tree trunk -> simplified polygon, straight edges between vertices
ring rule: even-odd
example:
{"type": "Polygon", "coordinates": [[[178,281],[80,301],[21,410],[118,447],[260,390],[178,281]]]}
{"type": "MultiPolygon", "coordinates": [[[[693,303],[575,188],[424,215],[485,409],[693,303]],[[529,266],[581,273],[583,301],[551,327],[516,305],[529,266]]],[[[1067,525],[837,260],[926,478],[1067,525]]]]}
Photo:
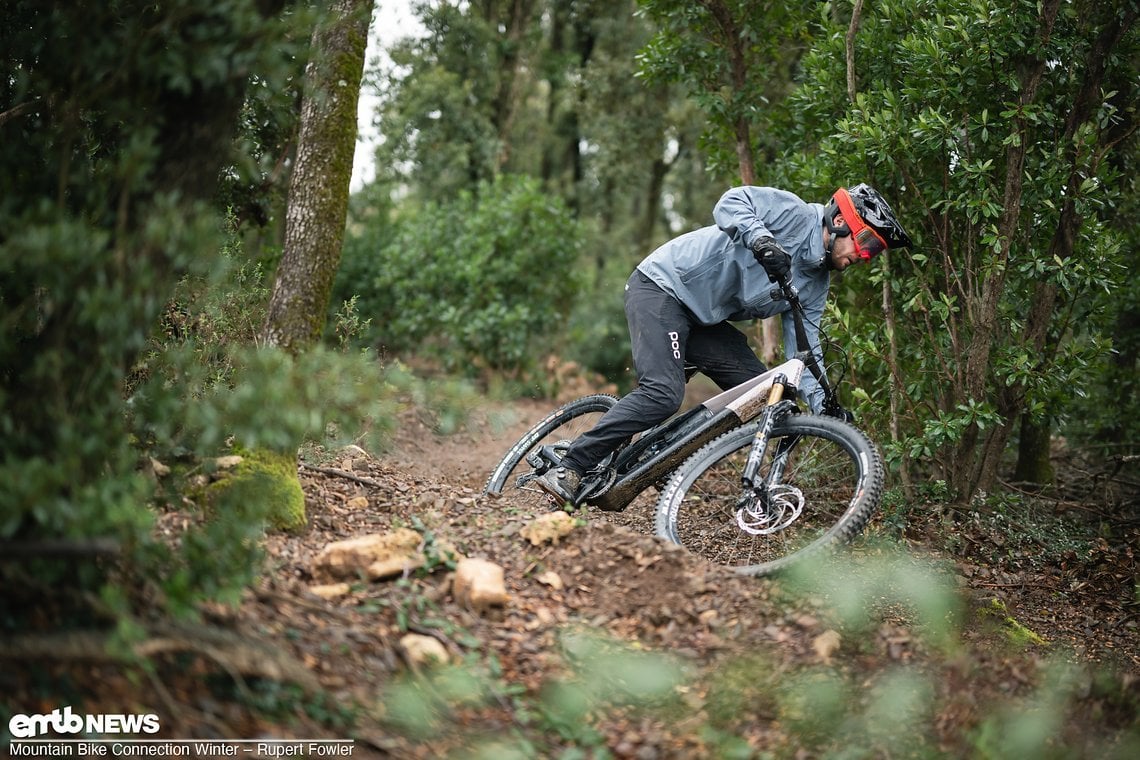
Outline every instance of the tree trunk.
{"type": "MultiPolygon", "coordinates": [[[[889,406],[889,428],[892,443],[898,443],[901,437],[901,400],[905,393],[899,361],[899,353],[896,322],[890,278],[890,263],[888,258],[884,257],[884,266],[886,273],[882,286],[882,310],[888,338],[888,361],[890,373],[889,406]]],[[[903,454],[900,464],[900,480],[905,491],[910,494],[912,490],[908,455],[903,454]]]]}
{"type": "Polygon", "coordinates": [[[499,65],[498,87],[492,107],[493,113],[492,120],[497,132],[501,149],[497,161],[497,168],[501,170],[510,160],[510,133],[517,113],[519,96],[518,87],[519,73],[524,64],[520,54],[523,49],[523,38],[530,24],[534,5],[533,0],[511,0],[505,21],[500,19],[491,4],[485,5],[484,18],[495,26],[502,25],[506,31],[506,37],[502,46],[504,52],[499,65]]]}
{"type": "MultiPolygon", "coordinates": [[[[565,78],[564,72],[561,68],[553,67],[547,78],[546,131],[549,136],[543,148],[540,166],[540,177],[544,183],[550,183],[561,169],[559,158],[560,145],[558,123],[561,94],[565,78]]],[[[568,18],[571,9],[566,5],[556,3],[551,12],[549,40],[549,55],[554,59],[561,59],[565,53],[568,18]]]]}
{"type": "MultiPolygon", "coordinates": [[[[1108,386],[1114,389],[1113,396],[1118,400],[1118,409],[1134,409],[1140,402],[1140,374],[1135,370],[1140,360],[1140,306],[1123,306],[1119,312],[1113,332],[1113,343],[1115,350],[1111,355],[1106,379],[1108,386]]],[[[1140,448],[1140,440],[1130,440],[1125,435],[1129,421],[1118,415],[1111,415],[1096,432],[1096,439],[1124,445],[1131,454],[1140,448]]]]}
{"type": "Polygon", "coordinates": [[[295,164],[290,181],[283,255],[279,264],[262,335],[264,342],[297,353],[318,340],[323,329],[335,274],[339,263],[347,214],[349,190],[357,129],[357,105],[363,71],[368,29],[373,5],[372,0],[335,0],[329,4],[328,19],[314,31],[310,62],[306,69],[306,85],[295,164]]]}
{"type": "MultiPolygon", "coordinates": [[[[701,4],[710,12],[720,30],[725,50],[728,56],[731,81],[731,93],[735,95],[745,91],[747,87],[747,60],[739,27],[726,3],[721,0],[702,0],[701,4]]],[[[755,160],[748,118],[741,113],[733,121],[736,153],[742,185],[756,184],[755,160]]],[[[781,340],[780,321],[778,317],[770,317],[761,321],[755,337],[759,345],[758,352],[762,361],[769,366],[779,362],[781,340]]]]}
{"type": "Polygon", "coordinates": [[[857,90],[857,82],[855,66],[855,41],[859,26],[863,4],[863,0],[854,0],[851,19],[845,39],[847,78],[847,87],[849,99],[854,104],[857,90]]]}
{"type": "MultiPolygon", "coordinates": [[[[1032,105],[1046,69],[1047,62],[1039,57],[1022,61],[1019,92],[1019,114],[1013,121],[1012,136],[1016,138],[1007,149],[1003,210],[999,223],[999,234],[1002,244],[992,273],[985,281],[977,307],[972,339],[965,352],[966,363],[965,390],[967,399],[985,399],[990,374],[994,337],[998,327],[998,312],[1005,286],[1005,270],[1008,263],[1012,241],[1020,222],[1024,174],[1023,169],[1028,145],[1029,123],[1021,110],[1032,105]]],[[[995,460],[979,452],[980,431],[975,424],[965,430],[950,459],[948,470],[948,485],[958,501],[969,502],[982,481],[989,481],[996,465],[995,460]]],[[[1061,4],[1060,0],[1049,0],[1041,8],[1041,36],[1043,40],[1049,39],[1061,4]]]]}
{"type": "Polygon", "coordinates": [[[1014,474],[1015,481],[1028,484],[1047,485],[1053,483],[1054,473],[1050,458],[1051,428],[1047,420],[1043,423],[1034,423],[1029,414],[1023,414],[1020,423],[1020,435],[1018,445],[1018,458],[1014,474]]]}

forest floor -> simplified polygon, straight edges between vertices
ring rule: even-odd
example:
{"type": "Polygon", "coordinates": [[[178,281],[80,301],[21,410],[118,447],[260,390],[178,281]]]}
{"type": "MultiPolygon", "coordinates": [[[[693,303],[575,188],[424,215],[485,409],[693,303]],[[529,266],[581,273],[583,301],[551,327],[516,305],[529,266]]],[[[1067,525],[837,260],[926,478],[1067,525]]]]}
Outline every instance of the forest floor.
{"type": "Polygon", "coordinates": [[[167,737],[354,739],[352,757],[614,757],[639,759],[706,757],[1135,757],[1140,749],[1140,605],[1137,598],[1140,509],[1136,491],[1061,452],[1066,474],[1056,493],[997,501],[962,510],[889,499],[863,536],[811,580],[741,578],[651,536],[652,500],[644,497],[623,513],[588,512],[575,530],[556,543],[534,546],[519,535],[520,528],[549,509],[547,503],[483,498],[483,481],[506,449],[551,403],[521,402],[481,410],[458,434],[436,435],[430,416],[409,409],[390,451],[374,456],[357,451],[300,470],[310,524],[302,534],[267,538],[267,573],[237,606],[208,609],[207,622],[298,662],[310,679],[306,688],[283,683],[220,653],[160,659],[155,673],[132,674],[107,664],[52,664],[46,672],[68,671],[76,704],[159,713],[167,737]],[[447,564],[392,580],[353,583],[348,593],[329,601],[314,594],[313,559],[330,542],[407,526],[505,569],[508,603],[479,612],[455,602],[447,564]],[[447,667],[414,666],[401,640],[410,631],[439,641],[453,662],[447,667]]]}

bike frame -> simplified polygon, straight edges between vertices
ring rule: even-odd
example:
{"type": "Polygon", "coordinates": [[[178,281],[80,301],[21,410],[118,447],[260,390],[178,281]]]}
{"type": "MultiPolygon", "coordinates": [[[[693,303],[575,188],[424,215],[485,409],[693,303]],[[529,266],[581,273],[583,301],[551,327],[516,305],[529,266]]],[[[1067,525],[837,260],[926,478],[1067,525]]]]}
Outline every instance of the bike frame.
{"type": "Polygon", "coordinates": [[[721,434],[754,420],[769,404],[774,386],[779,385],[781,398],[785,387],[798,388],[807,364],[802,359],[794,358],[754,378],[717,395],[691,410],[646,432],[633,444],[619,451],[613,459],[599,468],[602,472],[587,474],[587,481],[594,479],[594,495],[587,491],[586,502],[605,510],[616,511],[623,509],[646,488],[657,483],[690,455],[721,434]],[[613,483],[606,488],[606,472],[614,475],[613,483]]]}

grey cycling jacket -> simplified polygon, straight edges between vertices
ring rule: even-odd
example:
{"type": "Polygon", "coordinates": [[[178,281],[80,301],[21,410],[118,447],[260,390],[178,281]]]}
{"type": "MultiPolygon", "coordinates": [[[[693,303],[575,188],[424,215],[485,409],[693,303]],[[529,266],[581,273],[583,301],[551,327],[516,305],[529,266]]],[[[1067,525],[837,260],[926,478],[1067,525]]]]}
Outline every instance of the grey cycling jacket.
{"type": "MultiPolygon", "coordinates": [[[[662,245],[638,265],[639,270],[686,306],[701,323],[710,325],[725,321],[739,321],[772,316],[789,310],[788,302],[772,298],[775,287],[749,247],[759,237],[770,235],[790,254],[792,261],[792,281],[799,292],[805,315],[805,327],[814,353],[820,358],[818,330],[829,288],[829,271],[825,265],[822,231],[824,205],[806,202],[790,192],[768,187],[744,186],[728,190],[716,204],[713,214],[716,224],[684,234],[662,245]]],[[[823,393],[813,377],[806,373],[801,392],[814,411],[820,411],[823,393]]],[[[782,320],[785,354],[790,358],[797,350],[792,319],[782,320]]]]}

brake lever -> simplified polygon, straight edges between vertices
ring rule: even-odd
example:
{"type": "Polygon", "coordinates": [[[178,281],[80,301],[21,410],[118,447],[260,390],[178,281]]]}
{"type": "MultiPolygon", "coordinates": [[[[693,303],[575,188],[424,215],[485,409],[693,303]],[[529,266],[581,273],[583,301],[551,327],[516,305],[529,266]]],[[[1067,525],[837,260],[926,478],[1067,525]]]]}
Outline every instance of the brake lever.
{"type": "Polygon", "coordinates": [[[790,275],[786,275],[776,282],[777,287],[773,288],[770,294],[771,299],[775,301],[787,300],[791,302],[798,302],[798,291],[792,282],[790,275]]]}

